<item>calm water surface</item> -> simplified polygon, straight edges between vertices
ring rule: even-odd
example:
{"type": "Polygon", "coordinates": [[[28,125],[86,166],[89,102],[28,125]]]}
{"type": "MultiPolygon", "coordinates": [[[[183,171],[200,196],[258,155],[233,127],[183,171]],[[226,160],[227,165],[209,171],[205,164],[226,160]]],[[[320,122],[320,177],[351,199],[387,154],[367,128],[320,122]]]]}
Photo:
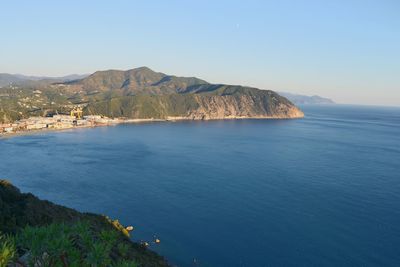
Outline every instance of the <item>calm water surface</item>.
{"type": "Polygon", "coordinates": [[[0,178],[7,178],[24,191],[32,192],[42,198],[80,210],[106,214],[136,228],[134,240],[151,240],[155,235],[161,239],[161,245],[151,247],[179,266],[400,266],[400,108],[337,106],[303,106],[307,118],[296,120],[252,120],[142,124],[38,134],[0,140],[0,178]]]}

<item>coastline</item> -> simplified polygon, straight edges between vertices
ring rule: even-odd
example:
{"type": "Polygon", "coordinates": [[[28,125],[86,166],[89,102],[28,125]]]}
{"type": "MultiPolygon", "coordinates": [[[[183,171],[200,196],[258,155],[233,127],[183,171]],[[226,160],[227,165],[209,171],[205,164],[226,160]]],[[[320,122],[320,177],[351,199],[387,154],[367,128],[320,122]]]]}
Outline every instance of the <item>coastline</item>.
{"type": "Polygon", "coordinates": [[[119,120],[112,123],[105,124],[74,126],[67,128],[59,128],[61,129],[53,128],[48,128],[32,130],[27,130],[10,133],[0,133],[0,139],[6,139],[21,136],[25,136],[43,133],[52,132],[61,132],[87,128],[107,127],[122,124],[138,124],[142,123],[155,122],[168,122],[191,121],[206,121],[229,120],[244,120],[248,119],[263,120],[273,120],[300,119],[304,117],[304,113],[302,116],[251,116],[253,117],[245,116],[230,116],[211,118],[197,118],[189,117],[173,116],[169,116],[165,119],[156,119],[152,118],[142,119],[116,119],[119,120]]]}
{"type": "Polygon", "coordinates": [[[119,124],[134,123],[139,123],[160,121],[165,121],[167,120],[151,119],[127,119],[129,120],[125,120],[113,123],[107,124],[88,125],[78,126],[74,126],[67,128],[47,128],[32,130],[27,130],[10,133],[0,133],[0,139],[5,139],[20,136],[32,135],[35,134],[51,132],[59,132],[70,131],[78,129],[91,128],[103,127],[114,126],[119,124]]]}

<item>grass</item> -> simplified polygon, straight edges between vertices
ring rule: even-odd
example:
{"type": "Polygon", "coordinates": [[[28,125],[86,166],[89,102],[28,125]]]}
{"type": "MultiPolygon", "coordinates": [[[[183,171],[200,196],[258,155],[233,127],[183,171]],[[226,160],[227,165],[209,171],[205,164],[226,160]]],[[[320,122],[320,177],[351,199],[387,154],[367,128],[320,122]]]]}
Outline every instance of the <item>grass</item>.
{"type": "Polygon", "coordinates": [[[55,223],[45,226],[36,227],[28,226],[23,229],[16,234],[15,238],[9,235],[0,234],[0,267],[4,267],[11,263],[15,263],[18,258],[27,254],[25,265],[30,266],[61,266],[65,267],[74,266],[90,267],[97,266],[129,266],[134,267],[139,265],[133,260],[128,260],[124,258],[127,255],[129,248],[126,244],[120,243],[117,247],[118,239],[118,232],[114,230],[104,230],[97,234],[91,228],[89,222],[78,222],[74,224],[55,223]]]}
{"type": "Polygon", "coordinates": [[[1,233],[0,234],[0,267],[4,267],[14,260],[17,254],[16,251],[15,241],[13,237],[9,235],[5,235],[1,233]]]}

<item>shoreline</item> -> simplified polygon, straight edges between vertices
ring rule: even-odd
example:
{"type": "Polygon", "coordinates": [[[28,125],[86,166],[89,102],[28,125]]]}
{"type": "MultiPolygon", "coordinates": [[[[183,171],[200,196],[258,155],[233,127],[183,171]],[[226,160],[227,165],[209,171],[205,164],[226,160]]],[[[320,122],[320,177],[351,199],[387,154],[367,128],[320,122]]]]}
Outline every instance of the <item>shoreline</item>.
{"type": "Polygon", "coordinates": [[[118,119],[120,120],[113,123],[92,125],[76,126],[65,128],[58,128],[60,129],[52,128],[47,128],[35,130],[28,130],[10,133],[0,133],[0,139],[6,139],[21,136],[25,136],[43,133],[54,132],[59,132],[68,131],[80,129],[103,127],[115,126],[121,124],[136,124],[151,122],[170,122],[193,121],[199,121],[238,120],[252,120],[250,119],[259,120],[283,120],[300,119],[305,116],[292,117],[274,116],[258,116],[250,117],[232,116],[220,118],[201,118],[179,117],[174,117],[170,116],[165,119],[155,119],[151,118],[147,119],[118,119]]]}
{"type": "Polygon", "coordinates": [[[113,126],[121,124],[139,123],[152,122],[159,122],[166,121],[168,120],[158,119],[125,119],[127,120],[123,120],[117,121],[113,123],[104,124],[88,125],[75,126],[64,128],[47,128],[32,130],[27,130],[10,133],[0,133],[0,139],[2,139],[20,136],[31,135],[40,133],[55,132],[69,131],[79,129],[91,128],[104,127],[113,126]]]}

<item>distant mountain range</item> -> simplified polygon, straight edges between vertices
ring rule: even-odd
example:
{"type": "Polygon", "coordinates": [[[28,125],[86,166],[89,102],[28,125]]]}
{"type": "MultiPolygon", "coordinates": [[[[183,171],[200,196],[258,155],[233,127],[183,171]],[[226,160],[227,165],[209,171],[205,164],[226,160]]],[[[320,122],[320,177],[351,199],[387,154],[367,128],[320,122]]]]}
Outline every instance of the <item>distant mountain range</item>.
{"type": "Polygon", "coordinates": [[[336,103],[332,100],[328,98],[321,97],[317,95],[311,96],[295,94],[284,92],[277,92],[281,95],[285,97],[295,104],[297,105],[312,104],[334,104],[336,103]]]}
{"type": "Polygon", "coordinates": [[[18,74],[17,74],[0,73],[0,87],[5,86],[12,84],[17,85],[29,84],[29,82],[36,81],[53,81],[64,82],[79,79],[81,79],[88,76],[88,75],[83,74],[85,75],[74,74],[66,76],[61,77],[57,77],[35,76],[29,76],[18,74]]]}
{"type": "Polygon", "coordinates": [[[75,105],[83,105],[85,114],[99,114],[111,117],[121,117],[147,119],[184,119],[197,120],[243,118],[295,118],[302,117],[303,113],[294,104],[284,97],[272,91],[237,85],[211,84],[203,80],[193,77],[179,77],[154,71],[146,67],[124,71],[116,70],[99,71],[90,75],[70,80],[71,76],[57,78],[39,77],[30,77],[15,75],[2,74],[0,78],[5,85],[0,89],[0,121],[10,121],[34,115],[47,115],[53,113],[66,113],[75,105]]]}

